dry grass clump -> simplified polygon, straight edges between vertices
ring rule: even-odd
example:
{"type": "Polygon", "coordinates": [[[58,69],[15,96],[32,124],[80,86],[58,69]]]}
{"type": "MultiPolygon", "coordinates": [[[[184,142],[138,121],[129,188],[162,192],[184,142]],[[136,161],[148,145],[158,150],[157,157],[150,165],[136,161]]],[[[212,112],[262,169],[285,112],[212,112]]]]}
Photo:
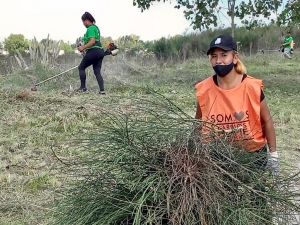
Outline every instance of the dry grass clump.
{"type": "Polygon", "coordinates": [[[29,91],[25,90],[24,90],[20,91],[20,92],[16,94],[16,98],[17,100],[26,101],[30,101],[34,99],[33,93],[32,95],[29,91]]]}
{"type": "Polygon", "coordinates": [[[102,112],[101,128],[86,142],[87,157],[76,162],[72,168],[72,175],[76,175],[78,180],[66,189],[56,208],[51,224],[70,224],[141,225],[168,224],[181,225],[250,224],[272,224],[275,219],[289,225],[290,217],[286,215],[293,212],[299,212],[299,205],[295,200],[300,193],[291,189],[295,182],[299,182],[299,174],[287,175],[288,169],[283,170],[276,179],[272,179],[264,169],[265,159],[265,153],[249,153],[229,143],[227,137],[219,137],[213,127],[208,135],[200,135],[198,131],[204,127],[211,127],[204,121],[195,121],[166,99],[158,97],[155,102],[136,100],[132,100],[126,111],[102,112]]]}

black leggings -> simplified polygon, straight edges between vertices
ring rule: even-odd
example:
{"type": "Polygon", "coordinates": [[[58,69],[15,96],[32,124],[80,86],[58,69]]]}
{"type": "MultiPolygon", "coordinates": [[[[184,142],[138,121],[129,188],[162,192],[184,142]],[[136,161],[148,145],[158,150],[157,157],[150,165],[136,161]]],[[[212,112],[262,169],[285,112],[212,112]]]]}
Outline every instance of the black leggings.
{"type": "Polygon", "coordinates": [[[103,79],[101,75],[101,71],[102,63],[104,56],[104,51],[103,49],[95,48],[91,48],[93,49],[89,49],[84,57],[81,62],[78,68],[81,82],[81,87],[84,88],[86,87],[86,74],[85,69],[91,65],[93,65],[93,70],[97,80],[100,90],[100,91],[104,91],[104,83],[103,79]]]}

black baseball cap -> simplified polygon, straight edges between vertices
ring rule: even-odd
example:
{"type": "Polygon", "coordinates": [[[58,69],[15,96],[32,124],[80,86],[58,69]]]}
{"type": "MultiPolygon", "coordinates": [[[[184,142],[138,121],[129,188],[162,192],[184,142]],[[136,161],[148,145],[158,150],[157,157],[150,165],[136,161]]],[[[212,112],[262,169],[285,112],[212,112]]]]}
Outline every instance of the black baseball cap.
{"type": "Polygon", "coordinates": [[[232,36],[228,35],[220,35],[211,41],[209,50],[207,51],[207,55],[209,55],[212,49],[215,48],[220,48],[226,51],[234,50],[237,51],[237,45],[236,41],[232,36]]]}

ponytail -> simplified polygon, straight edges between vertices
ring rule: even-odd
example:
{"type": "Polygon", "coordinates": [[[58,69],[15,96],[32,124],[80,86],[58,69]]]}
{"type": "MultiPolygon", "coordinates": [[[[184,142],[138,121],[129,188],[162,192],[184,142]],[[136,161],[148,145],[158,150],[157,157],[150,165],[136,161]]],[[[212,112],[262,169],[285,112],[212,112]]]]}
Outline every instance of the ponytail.
{"type": "Polygon", "coordinates": [[[83,20],[81,21],[88,20],[92,23],[96,23],[95,19],[94,18],[89,12],[85,12],[82,16],[81,19],[83,20]]]}
{"type": "Polygon", "coordinates": [[[246,68],[243,63],[242,63],[240,59],[239,58],[235,66],[234,67],[237,73],[242,74],[246,74],[247,72],[246,68]]]}

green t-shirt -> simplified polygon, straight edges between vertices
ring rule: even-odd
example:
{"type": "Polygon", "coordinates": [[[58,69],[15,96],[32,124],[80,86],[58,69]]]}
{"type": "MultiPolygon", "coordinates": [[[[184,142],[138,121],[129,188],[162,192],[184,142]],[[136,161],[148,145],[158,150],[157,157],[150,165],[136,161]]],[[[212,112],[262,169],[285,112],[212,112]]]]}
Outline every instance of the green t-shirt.
{"type": "MultiPolygon", "coordinates": [[[[100,31],[97,26],[93,25],[92,25],[88,27],[85,34],[83,38],[84,44],[87,44],[89,42],[90,38],[95,38],[96,42],[97,42],[101,43],[100,42],[100,31]]],[[[86,49],[97,48],[103,49],[103,47],[98,45],[96,44],[98,43],[95,43],[95,45],[89,48],[86,49]]]]}
{"type": "MultiPolygon", "coordinates": [[[[292,36],[287,36],[286,38],[285,36],[284,43],[288,43],[292,41],[293,41],[293,40],[292,36]]],[[[290,43],[289,45],[285,45],[282,47],[287,48],[291,48],[291,47],[290,43]]]]}

